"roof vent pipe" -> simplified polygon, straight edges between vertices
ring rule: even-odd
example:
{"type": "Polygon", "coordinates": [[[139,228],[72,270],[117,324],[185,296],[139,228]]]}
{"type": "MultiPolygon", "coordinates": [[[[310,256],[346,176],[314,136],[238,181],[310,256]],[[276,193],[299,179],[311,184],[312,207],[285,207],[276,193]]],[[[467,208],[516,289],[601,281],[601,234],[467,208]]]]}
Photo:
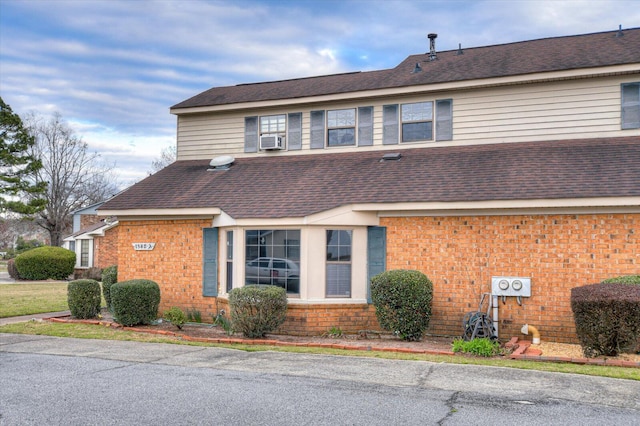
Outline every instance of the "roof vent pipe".
{"type": "Polygon", "coordinates": [[[418,73],[422,71],[422,69],[420,65],[420,63],[416,63],[413,71],[411,72],[414,73],[418,73]]]}
{"type": "Polygon", "coordinates": [[[616,35],[617,38],[622,37],[624,36],[624,32],[623,34],[621,26],[620,24],[619,27],[618,31],[616,35]]]}
{"type": "Polygon", "coordinates": [[[459,43],[458,51],[457,51],[456,55],[463,55],[463,51],[461,47],[461,43],[459,43]]]}
{"type": "Polygon", "coordinates": [[[437,34],[435,33],[431,33],[427,35],[430,41],[430,47],[429,60],[432,61],[436,60],[437,56],[435,46],[435,39],[437,38],[437,34]]]}

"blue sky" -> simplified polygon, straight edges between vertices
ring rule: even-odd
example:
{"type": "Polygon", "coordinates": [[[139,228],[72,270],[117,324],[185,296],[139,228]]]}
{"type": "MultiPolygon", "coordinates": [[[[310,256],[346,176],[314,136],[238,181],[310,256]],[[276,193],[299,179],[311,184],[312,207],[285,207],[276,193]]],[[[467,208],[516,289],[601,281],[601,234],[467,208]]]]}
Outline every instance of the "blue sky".
{"type": "Polygon", "coordinates": [[[349,0],[250,1],[164,0],[0,0],[0,95],[20,116],[31,111],[43,116],[57,111],[88,144],[106,160],[116,163],[118,179],[125,186],[143,178],[163,148],[175,144],[176,118],[168,112],[171,106],[211,87],[353,71],[392,68],[409,55],[429,51],[427,33],[438,33],[437,50],[498,44],[547,37],[606,31],[640,26],[640,0],[491,1],[349,0]]]}

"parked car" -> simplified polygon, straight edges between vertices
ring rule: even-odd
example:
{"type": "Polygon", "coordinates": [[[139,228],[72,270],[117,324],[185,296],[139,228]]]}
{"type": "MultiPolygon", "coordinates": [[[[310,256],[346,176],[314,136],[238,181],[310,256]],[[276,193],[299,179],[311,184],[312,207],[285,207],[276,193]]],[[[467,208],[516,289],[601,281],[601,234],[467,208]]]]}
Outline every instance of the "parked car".
{"type": "Polygon", "coordinates": [[[298,265],[292,260],[281,258],[261,257],[247,262],[245,270],[245,280],[246,284],[264,284],[277,285],[284,288],[290,293],[299,293],[299,282],[300,270],[298,265]]]}

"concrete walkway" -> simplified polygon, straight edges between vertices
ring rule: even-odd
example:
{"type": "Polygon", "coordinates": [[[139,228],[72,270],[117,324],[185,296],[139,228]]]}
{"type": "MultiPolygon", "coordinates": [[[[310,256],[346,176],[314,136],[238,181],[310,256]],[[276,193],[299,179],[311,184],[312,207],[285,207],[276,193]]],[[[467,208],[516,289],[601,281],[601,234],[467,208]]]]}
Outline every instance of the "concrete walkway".
{"type": "Polygon", "coordinates": [[[68,316],[71,314],[68,310],[66,311],[52,312],[48,313],[34,314],[22,316],[10,317],[4,318],[0,318],[0,326],[10,324],[30,321],[32,320],[41,321],[45,318],[59,317],[64,316],[68,316]]]}

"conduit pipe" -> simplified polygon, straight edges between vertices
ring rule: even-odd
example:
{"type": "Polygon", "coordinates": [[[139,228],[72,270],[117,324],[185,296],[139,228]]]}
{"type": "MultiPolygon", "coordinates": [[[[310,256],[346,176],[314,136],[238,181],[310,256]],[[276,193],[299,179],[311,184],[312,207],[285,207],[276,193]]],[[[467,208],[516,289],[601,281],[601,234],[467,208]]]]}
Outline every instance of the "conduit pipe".
{"type": "Polygon", "coordinates": [[[527,335],[531,333],[532,337],[532,345],[536,345],[540,344],[540,334],[537,328],[528,324],[525,324],[521,329],[521,333],[525,335],[527,335]]]}
{"type": "Polygon", "coordinates": [[[493,295],[492,299],[493,319],[493,324],[495,331],[495,333],[496,337],[499,337],[498,330],[498,297],[497,295],[493,295]]]}

